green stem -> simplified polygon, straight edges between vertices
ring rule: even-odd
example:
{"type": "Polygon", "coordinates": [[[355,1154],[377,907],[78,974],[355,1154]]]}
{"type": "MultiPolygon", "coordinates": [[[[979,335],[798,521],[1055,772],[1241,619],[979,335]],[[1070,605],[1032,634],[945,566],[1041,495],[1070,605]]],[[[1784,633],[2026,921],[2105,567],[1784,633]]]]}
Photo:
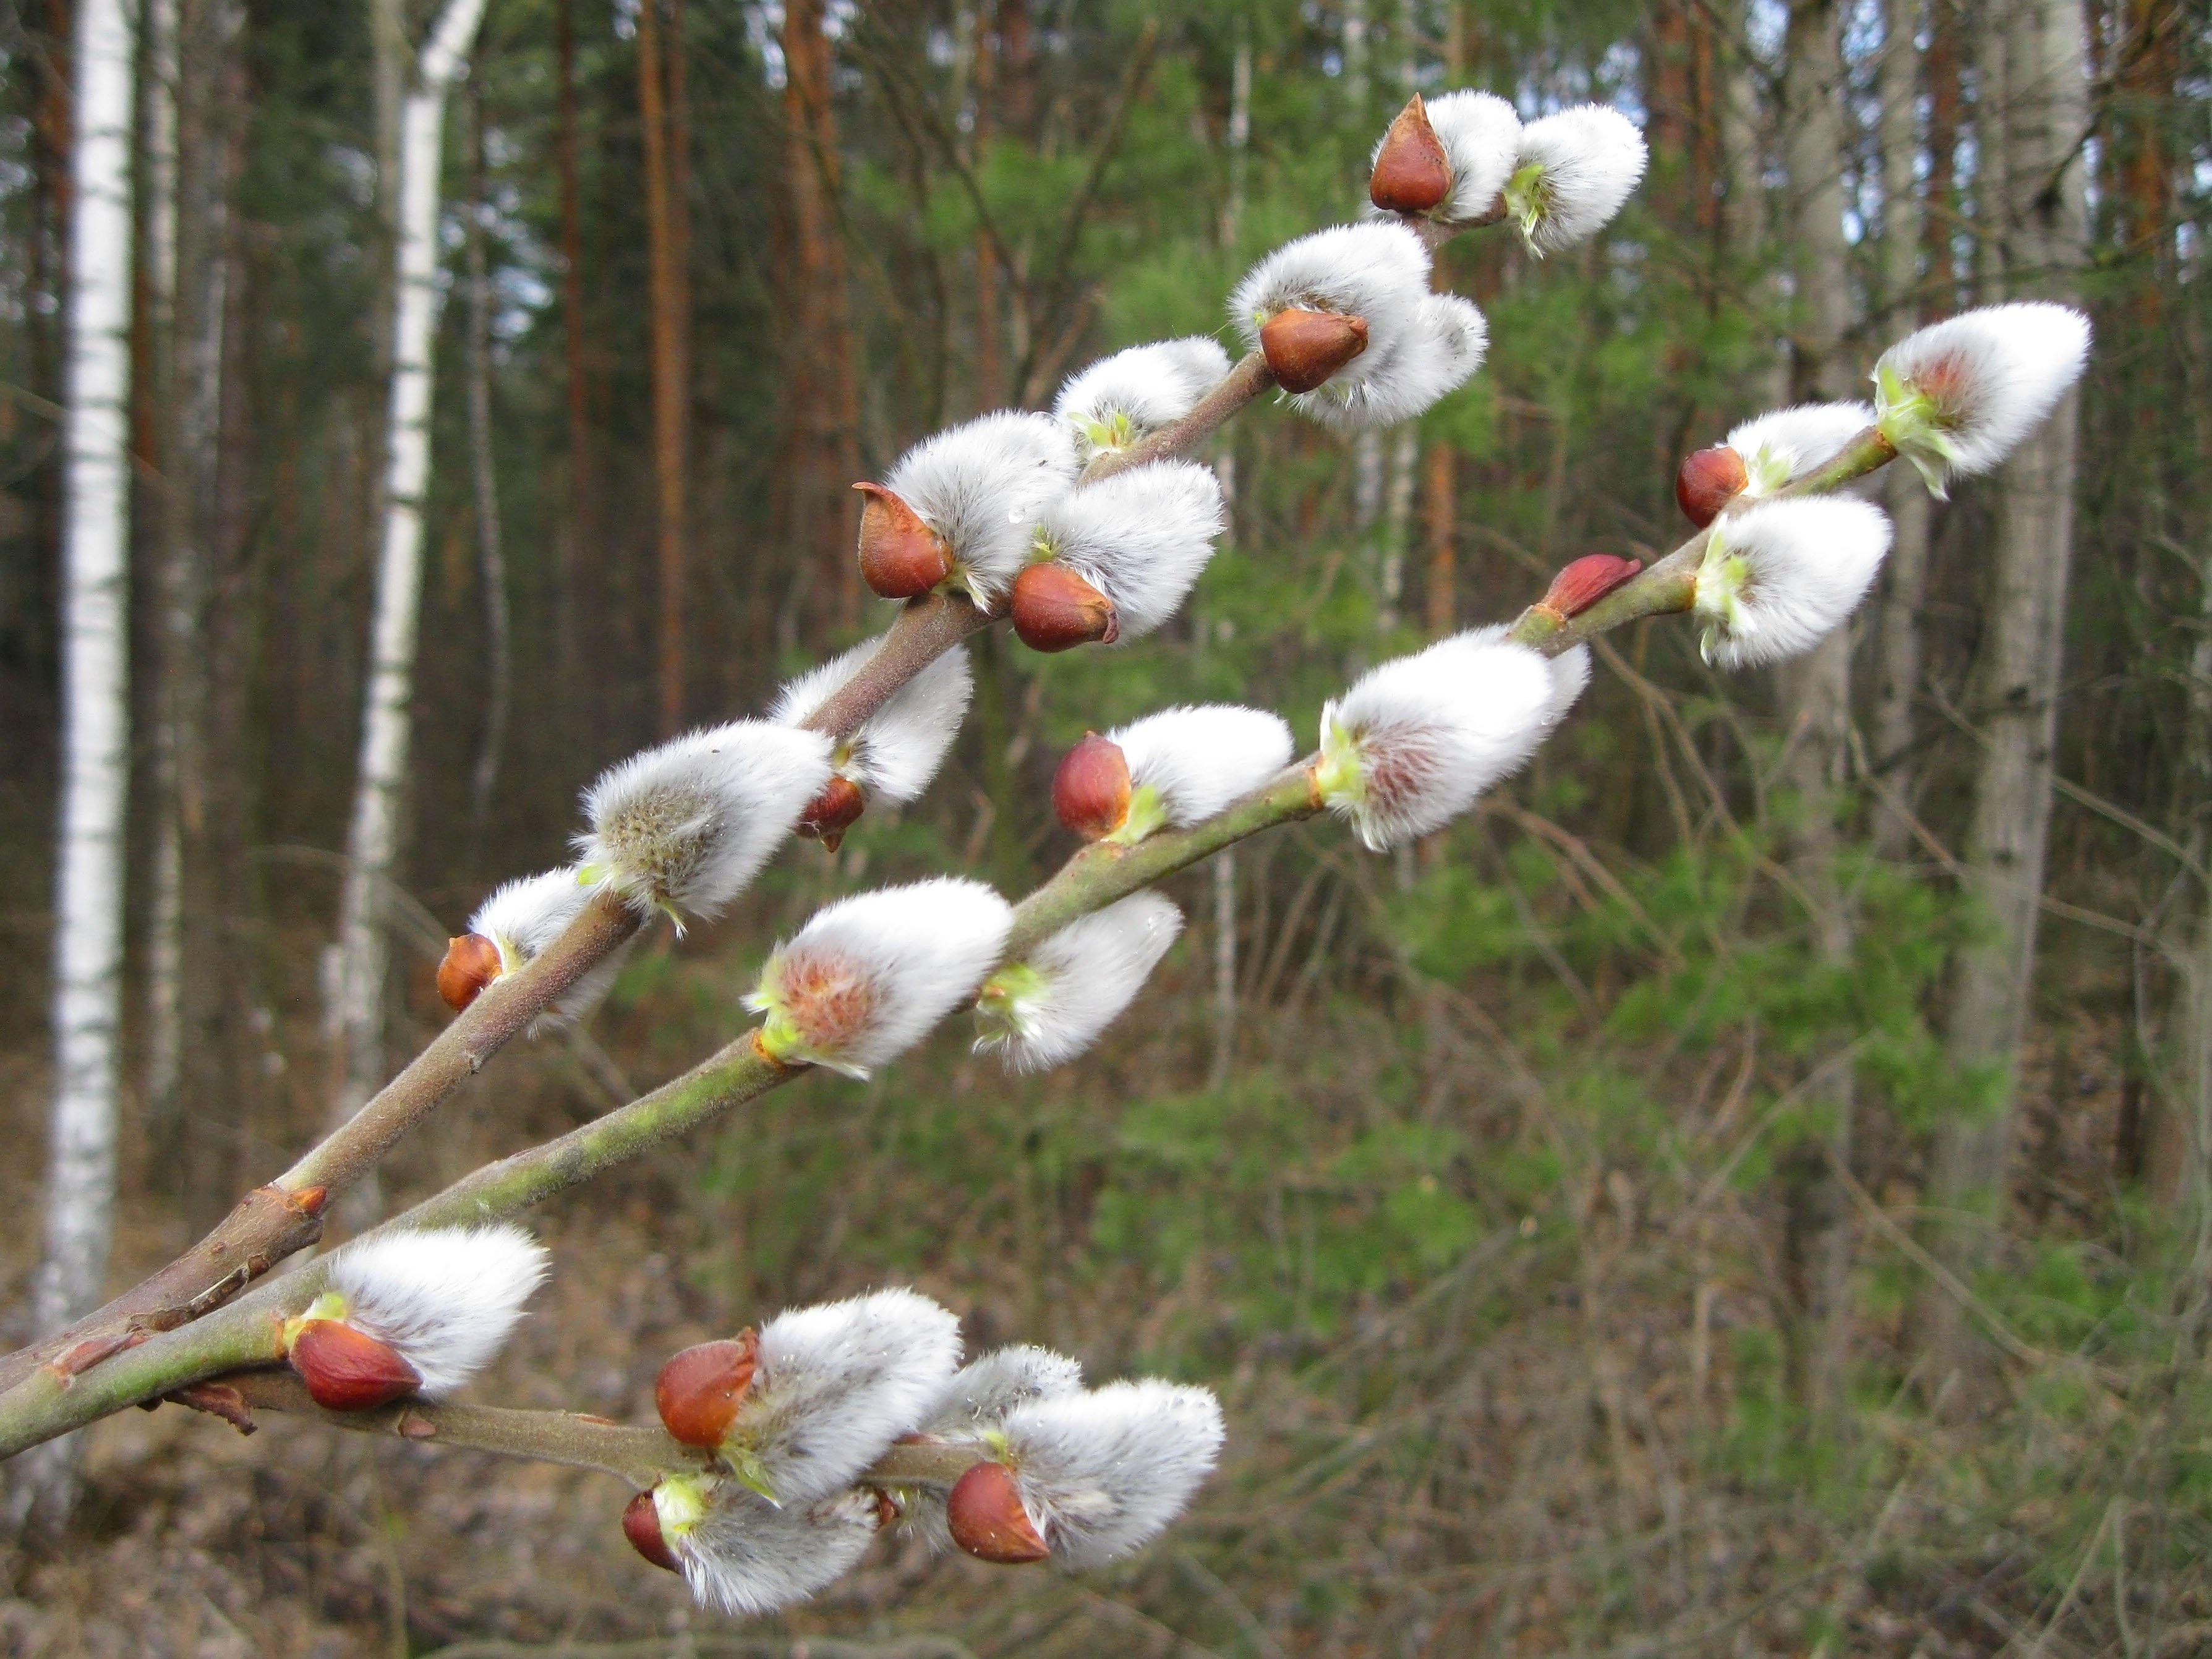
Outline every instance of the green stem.
{"type": "MultiPolygon", "coordinates": [[[[198,1380],[283,1358],[282,1317],[249,1304],[258,1298],[250,1297],[146,1341],[74,1376],[44,1364],[0,1397],[0,1460],[143,1401],[154,1400],[198,1380]]],[[[319,1275],[313,1268],[276,1282],[283,1286],[319,1275]]]]}
{"type": "Polygon", "coordinates": [[[1313,790],[1310,765],[1301,765],[1212,817],[1190,828],[1158,832],[1131,847],[1097,842],[1074,855],[1053,878],[1018,904],[1007,949],[1008,960],[1018,960],[1060,927],[1180,871],[1231,844],[1271,828],[1316,815],[1322,809],[1313,790]]]}
{"type": "MultiPolygon", "coordinates": [[[[1687,611],[1693,605],[1697,574],[1711,532],[1702,529],[1668,555],[1570,619],[1540,604],[1527,609],[1510,629],[1508,637],[1554,657],[1595,636],[1646,617],[1687,611]]],[[[1896,458],[1897,451],[1875,427],[1864,428],[1823,465],[1764,497],[1736,496],[1723,510],[1723,516],[1733,516],[1767,501],[1827,493],[1877,470],[1896,458]]]]}
{"type": "MultiPolygon", "coordinates": [[[[315,1418],[329,1426],[349,1431],[392,1436],[413,1443],[476,1450],[607,1474],[643,1490],[672,1473],[697,1473],[708,1466],[706,1455],[677,1442],[659,1427],[640,1427],[576,1413],[506,1408],[410,1400],[373,1410],[337,1413],[316,1405],[294,1372],[284,1370],[239,1372],[219,1379],[252,1411],[270,1411],[315,1418]]],[[[854,1485],[948,1487],[983,1456],[981,1447],[918,1438],[894,1444],[855,1480],[854,1485]]]]}

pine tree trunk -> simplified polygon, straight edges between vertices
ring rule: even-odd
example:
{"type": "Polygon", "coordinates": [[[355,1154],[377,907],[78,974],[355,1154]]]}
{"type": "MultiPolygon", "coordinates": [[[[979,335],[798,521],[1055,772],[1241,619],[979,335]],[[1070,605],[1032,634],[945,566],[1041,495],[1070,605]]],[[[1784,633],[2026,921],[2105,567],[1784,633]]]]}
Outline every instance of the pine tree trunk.
{"type": "MultiPolygon", "coordinates": [[[[796,0],[786,8],[785,173],[793,228],[789,296],[795,317],[787,416],[787,539],[802,564],[793,582],[801,601],[794,609],[815,625],[850,629],[860,621],[862,596],[854,546],[858,519],[851,484],[860,478],[858,356],[850,311],[845,251],[838,226],[842,173],[833,94],[833,64],[821,0],[796,0]]],[[[996,311],[979,296],[978,394],[983,408],[994,407],[998,393],[996,311]]],[[[988,93],[988,55],[978,44],[975,66],[988,93]]],[[[979,267],[988,256],[987,240],[978,237],[979,267]]]]}
{"type": "Polygon", "coordinates": [[[471,781],[471,836],[472,849],[480,847],[489,820],[508,720],[512,678],[509,607],[493,441],[491,335],[492,295],[483,224],[489,208],[481,82],[471,86],[470,114],[471,195],[466,233],[468,315],[466,379],[473,510],[485,632],[483,728],[471,781]]]}
{"type": "Polygon", "coordinates": [[[150,948],[149,1131],[155,1162],[197,1209],[234,1198],[223,1136],[186,1136],[184,1126],[198,1114],[228,1121],[222,989],[228,979],[217,911],[243,849],[223,846],[217,830],[210,678],[218,654],[210,648],[208,619],[214,585],[220,451],[235,258],[231,243],[231,195],[240,160],[240,41],[244,14],[229,0],[191,8],[179,49],[176,291],[164,453],[167,490],[161,538],[155,891],[150,948]]]}
{"type": "Polygon", "coordinates": [[[659,0],[644,0],[638,11],[637,56],[645,165],[650,286],[651,372],[659,607],[657,692],[659,728],[663,737],[674,735],[683,725],[686,696],[685,643],[687,540],[688,319],[681,266],[684,237],[678,225],[665,59],[673,59],[674,42],[664,46],[659,0]]]}
{"type": "Polygon", "coordinates": [[[421,599],[424,500],[429,479],[432,356],[436,336],[438,236],[445,102],[482,16],[485,0],[448,0],[422,52],[400,112],[397,186],[398,238],[392,310],[393,363],[388,411],[382,532],[377,566],[370,659],[337,939],[325,969],[329,1021],[340,1055],[335,1116],[349,1116],[374,1091],[382,1079],[385,1001],[389,942],[386,923],[411,745],[411,710],[421,599]]]}
{"type": "MultiPolygon", "coordinates": [[[[1849,394],[1850,379],[1840,356],[1850,312],[1841,173],[1845,89],[1839,13],[1833,0],[1798,0],[1789,17],[1782,114],[1797,303],[1792,334],[1792,397],[1828,400],[1849,394]]],[[[1784,675],[1784,705],[1790,720],[1784,772],[1799,802],[1790,860],[1810,904],[1814,953],[1831,967],[1849,962],[1856,921],[1837,870],[1841,815],[1845,808],[1851,679],[1851,634],[1848,626],[1832,634],[1784,675]]],[[[1785,1162],[1784,1261],[1791,1316],[1784,1332],[1793,1395],[1818,1418],[1828,1418],[1838,1407],[1849,1334],[1849,1282],[1852,1243],[1850,1209],[1818,1145],[1797,1148],[1785,1162]]],[[[1840,1067],[1810,1097],[1826,1118],[1813,1130],[1840,1159],[1850,1158],[1855,1093],[1848,1067],[1840,1067]]]]}
{"type": "Polygon", "coordinates": [[[577,592],[580,568],[597,548],[586,317],[582,274],[582,222],[578,160],[579,137],[576,100],[574,0],[556,0],[555,15],[556,90],[555,162],[558,185],[566,409],[569,437],[568,476],[570,523],[560,546],[557,613],[558,653],[564,684],[575,685],[580,672],[577,592]]]}
{"type": "MultiPolygon", "coordinates": [[[[1929,496],[1911,468],[1892,468],[1886,489],[1894,535],[1885,569],[1877,627],[1880,654],[1872,715],[1874,758],[1883,787],[1874,817],[1875,847],[1881,857],[1893,860],[1904,855],[1911,842],[1910,817],[1913,799],[1913,708],[1921,674],[1921,612],[1925,599],[1931,517],[1929,496]]],[[[1917,323],[1917,267],[1923,219],[1913,191],[1917,82],[1913,0],[1889,0],[1879,79],[1881,100],[1883,310],[1888,338],[1903,335],[1917,323]]]]}
{"type": "MultiPolygon", "coordinates": [[[[2004,1181],[2014,1137],[2017,1054],[2029,1011],[2049,817],[2075,477],[2078,396],[2070,392],[1998,476],[1985,623],[1968,712],[1979,739],[1970,827],[1963,851],[1968,890],[1982,908],[1984,930],[1955,960],[1946,1042],[1949,1060],[1987,1091],[1941,1130],[1930,1181],[1932,1205],[1994,1220],[2004,1209],[2004,1181]]],[[[2084,253],[2082,15],[2079,0],[2019,0],[1989,18],[1981,43],[1984,246],[1978,251],[1989,297],[2025,294],[2073,298],[2084,253]]],[[[1955,1303],[1933,1288],[1922,1293],[1923,1330],[1948,1366],[1971,1368],[1986,1351],[1968,1340],[1955,1303]]],[[[1939,1255],[1969,1280],[1990,1257],[1990,1231],[1971,1224],[1937,1238],[1939,1255]]]]}
{"type": "MultiPolygon", "coordinates": [[[[44,1255],[34,1285],[33,1314],[40,1331],[63,1325],[99,1304],[112,1239],[117,1147],[125,805],[129,771],[128,701],[129,325],[132,262],[131,191],[134,51],[131,27],[120,0],[81,0],[76,20],[64,446],[62,776],[53,959],[53,1022],[56,1077],[46,1184],[44,1255]]],[[[57,1523],[73,1504],[79,1446],[73,1436],[32,1455],[18,1494],[57,1523]]]]}

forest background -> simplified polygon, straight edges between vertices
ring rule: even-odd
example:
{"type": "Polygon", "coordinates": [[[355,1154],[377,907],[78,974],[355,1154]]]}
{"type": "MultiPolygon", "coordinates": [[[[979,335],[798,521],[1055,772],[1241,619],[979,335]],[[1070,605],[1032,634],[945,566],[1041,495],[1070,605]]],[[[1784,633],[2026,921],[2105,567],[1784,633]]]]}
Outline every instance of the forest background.
{"type": "MultiPolygon", "coordinates": [[[[945,776],[902,815],[872,811],[837,854],[797,843],[737,916],[634,957],[584,1032],[519,1046],[385,1171],[404,1198],[673,1075],[734,1030],[735,1002],[769,943],[826,898],[872,882],[963,869],[1018,893],[1065,851],[1047,784],[1085,730],[1176,700],[1242,700],[1310,732],[1320,700],[1363,666],[1452,629],[1504,618],[1589,551],[1650,557],[1678,541],[1675,459],[1738,420],[1805,395],[1856,396],[1874,356],[1924,318],[2024,294],[2074,297],[2096,320],[2076,438],[2063,421],[2041,489],[1887,483],[1900,536],[1856,632],[1811,668],[1723,680],[1689,629],[1638,623],[1604,648],[1594,690],[1535,766],[1472,819],[1398,859],[1362,854],[1322,825],[1179,878],[1193,923],[1150,990],[1093,1057],[1025,1081],[942,1039],[866,1085],[820,1078],[544,1218],[560,1269],[481,1392],[636,1418],[660,1358],[788,1303],[906,1280],[963,1313],[970,1343],[1042,1341],[1087,1365],[1176,1375],[1221,1391],[1231,1423],[1224,1470],[1158,1547],[1084,1578],[889,1552],[817,1604],[743,1628],[693,1611],[617,1535],[619,1493],[589,1476],[167,1411],[101,1425],[70,1529],[7,1555],[0,1633],[21,1654],[2178,1654],[2212,1651],[2207,1204],[2202,1130],[2212,1105],[2212,387],[2206,11],[2184,0],[493,1],[449,106],[416,748],[390,899],[387,1069],[444,1018],[431,969],[477,900],[563,855],[576,792],[602,765],[686,724],[763,707],[778,678],[880,626],[852,573],[854,481],[976,410],[1048,404],[1058,380],[1111,348],[1223,324],[1222,295],[1252,258],[1297,232],[1352,216],[1370,145],[1410,92],[1485,87],[1528,113],[1596,97],[1643,119],[1654,153],[1626,213],[1591,245],[1550,261],[1462,238],[1441,257],[1492,340],[1487,367],[1414,427],[1348,442],[1256,408],[1223,434],[1231,540],[1183,618],[1127,652],[1029,653],[1000,632],[976,644],[977,704],[945,776]],[[1996,621],[2039,535],[2049,649],[1998,664],[1996,621]],[[2079,47],[2063,76],[2023,74],[2026,36],[2079,47]]],[[[162,1261],[296,1151],[344,1097],[319,964],[337,928],[382,501],[398,110],[429,15],[402,0],[188,0],[177,8],[173,169],[136,133],[132,744],[123,1200],[112,1278],[162,1261]]],[[[9,1334],[27,1339],[48,1104],[70,0],[14,0],[0,13],[0,978],[9,1334]]]]}

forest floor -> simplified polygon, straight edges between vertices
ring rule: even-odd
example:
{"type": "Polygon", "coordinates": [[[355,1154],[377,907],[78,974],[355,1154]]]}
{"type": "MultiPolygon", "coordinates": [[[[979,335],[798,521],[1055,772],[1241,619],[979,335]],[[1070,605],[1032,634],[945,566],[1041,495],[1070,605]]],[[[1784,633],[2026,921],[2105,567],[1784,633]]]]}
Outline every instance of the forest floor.
{"type": "MultiPolygon", "coordinates": [[[[2159,1588],[2157,1633],[2107,1648],[2082,1632],[2124,1626],[2107,1564],[2112,1516],[2190,1546],[2158,1504],[2106,1496],[2112,1469],[2161,1455],[2155,1406],[2051,1404],[2065,1373],[2007,1377],[2008,1399],[1980,1421],[1922,1408],[1931,1387],[1905,1357],[1899,1264],[1863,1239],[1864,1347],[1882,1388],[1859,1391],[1851,1428],[1822,1443],[1772,1401],[1771,1218],[1712,1171],[1754,1140],[1726,1066],[1652,1073],[1651,1092],[1705,1165],[1674,1172],[1591,1133],[1556,1135],[1534,1185],[1506,1190],[1498,1170],[1544,1139],[1545,1103],[1505,1085],[1480,1019],[1431,1009],[1449,1029],[1399,1122],[1380,1122],[1345,1051],[1374,1039],[1371,1023],[1296,988],[1246,1030],[1255,1074],[1227,1092],[1141,1102],[1132,1074],[1203,1075],[1202,994],[1182,955],[1144,1006],[1151,1033],[1122,1063],[976,1103],[973,1065],[946,1042],[884,1087],[811,1080],[699,1146],[670,1148],[542,1216],[558,1268],[519,1337],[472,1396],[648,1420],[659,1359],[781,1305],[901,1279],[960,1311],[972,1346],[1033,1339],[1067,1347],[1098,1376],[1156,1368],[1217,1387],[1231,1414],[1229,1458],[1193,1515],[1133,1564],[1082,1578],[942,1559],[897,1539],[821,1599],[779,1620],[738,1621],[694,1608],[679,1582],[639,1562],[617,1526],[624,1492],[603,1477],[345,1435],[274,1418],[249,1438],[175,1406],[112,1418],[90,1432],[86,1502],[69,1535],[7,1561],[0,1653],[33,1656],[728,1655],[891,1659],[1080,1656],[1449,1659],[1457,1654],[2042,1655],[2212,1653],[2212,1580],[2176,1564],[2159,1588]],[[1371,1272],[1358,1238],[1437,1183],[1382,1170],[1424,1117],[1461,1137],[1444,1177],[1466,1191],[1465,1223],[1423,1222],[1450,1246],[1371,1272]],[[1253,1112],[1328,1141],[1237,1142],[1253,1112]],[[1146,1232],[1115,1231],[1125,1196],[1146,1232]]],[[[421,1189],[595,1110],[609,1064],[657,1079],[714,1019],[742,953],[685,949],[599,1022],[611,1063],[544,1042],[505,1059],[390,1170],[395,1194],[421,1189]]],[[[2110,1154],[2120,1104],[2116,1031],[2087,1013],[2036,1045],[2019,1207],[2040,1237],[2094,1241],[2114,1225],[2110,1154]]],[[[149,1267],[185,1237],[174,1204],[137,1196],[126,1206],[117,1277],[149,1267]]],[[[0,1129],[21,1149],[40,1144],[43,1061],[0,1054],[0,1129]]],[[[1909,1209],[1908,1163],[1873,1141],[1858,1162],[1885,1207],[1909,1209]]],[[[314,1121],[312,1077],[295,1076],[268,1138],[298,1137],[314,1121]]],[[[0,1165],[0,1204],[36,1215],[37,1158],[0,1165]]],[[[24,1224],[0,1238],[6,1284],[26,1284],[37,1231],[24,1224]]],[[[277,1023],[271,1052],[314,1053],[309,1010],[277,1023]]]]}

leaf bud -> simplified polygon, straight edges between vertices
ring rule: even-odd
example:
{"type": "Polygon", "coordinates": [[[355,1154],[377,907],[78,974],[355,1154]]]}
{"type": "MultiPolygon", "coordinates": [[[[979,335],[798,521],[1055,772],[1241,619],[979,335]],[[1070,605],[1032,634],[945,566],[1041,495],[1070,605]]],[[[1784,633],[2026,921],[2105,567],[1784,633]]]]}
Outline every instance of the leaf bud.
{"type": "Polygon", "coordinates": [[[653,1492],[647,1489],[635,1493],[623,1510],[622,1527],[625,1537],[637,1553],[651,1564],[673,1572],[681,1572],[680,1562],[663,1535],[653,1492]]]}
{"type": "Polygon", "coordinates": [[[1090,642],[1113,644],[1120,634],[1117,609],[1105,593],[1068,567],[1053,561],[1029,565],[1014,581],[1011,600],[1012,620],[1016,635],[1033,650],[1053,653],[1090,642]]]}
{"type": "Polygon", "coordinates": [[[946,1518],[952,1539],[963,1551],[984,1561],[1004,1565],[1028,1564],[1047,1559],[1050,1550],[1023,1504],[1012,1472],[1001,1462],[981,1462],[969,1468],[952,1486],[947,1498],[946,1518]]]}
{"type": "Polygon", "coordinates": [[[1285,392],[1295,394],[1314,391],[1367,349],[1369,328],[1364,318],[1337,313],[1291,308],[1278,312],[1260,331],[1261,347],[1279,385],[1285,392]]]}
{"type": "Polygon", "coordinates": [[[1132,795],[1131,778],[1124,750],[1112,740],[1090,732],[1066,754],[1055,774],[1053,788],[1054,810],[1062,825],[1089,840],[1097,841],[1118,830],[1128,815],[1132,795]]]}
{"type": "Polygon", "coordinates": [[[362,1411],[384,1406],[415,1392],[421,1385],[421,1374],[393,1348],[341,1320],[317,1319],[304,1322],[289,1344],[289,1361],[317,1404],[334,1412],[362,1411]]]}
{"type": "Polygon", "coordinates": [[[665,1428],[679,1443],[709,1450],[721,1445],[750,1387],[757,1364],[757,1334],[749,1329],[734,1339],[707,1342],[685,1348],[670,1358],[660,1370],[656,1385],[656,1405],[665,1428]]]}
{"type": "Polygon", "coordinates": [[[1681,461],[1675,482],[1676,500],[1686,517],[1700,530],[1711,525],[1724,506],[1748,486],[1750,481],[1744,459],[1734,449],[1723,444],[1692,453],[1681,461]]]}
{"type": "Polygon", "coordinates": [[[866,496],[859,532],[859,558],[863,579],[878,596],[897,599],[910,599],[929,592],[951,574],[952,562],[945,543],[900,495],[879,484],[861,482],[852,487],[866,496]]]}
{"type": "Polygon", "coordinates": [[[862,816],[866,805],[866,795],[856,783],[841,775],[834,775],[802,811],[795,828],[796,835],[820,840],[832,852],[836,850],[848,830],[862,816]]]}
{"type": "Polygon", "coordinates": [[[1541,604],[1564,620],[1579,615],[1607,594],[1642,572],[1642,562],[1606,554],[1590,554],[1570,562],[1555,576],[1541,604]]]}
{"type": "Polygon", "coordinates": [[[457,1012],[467,1008],[485,988],[501,975],[505,966],[496,943],[481,934],[471,933],[449,939],[448,948],[437,970],[436,987],[442,1000],[457,1012]]]}
{"type": "Polygon", "coordinates": [[[1452,179],[1447,155],[1428,117],[1423,99],[1416,93],[1393,121],[1376,155],[1370,177],[1370,195],[1374,206],[1383,210],[1407,214],[1425,214],[1442,204],[1450,194],[1452,179]]]}

